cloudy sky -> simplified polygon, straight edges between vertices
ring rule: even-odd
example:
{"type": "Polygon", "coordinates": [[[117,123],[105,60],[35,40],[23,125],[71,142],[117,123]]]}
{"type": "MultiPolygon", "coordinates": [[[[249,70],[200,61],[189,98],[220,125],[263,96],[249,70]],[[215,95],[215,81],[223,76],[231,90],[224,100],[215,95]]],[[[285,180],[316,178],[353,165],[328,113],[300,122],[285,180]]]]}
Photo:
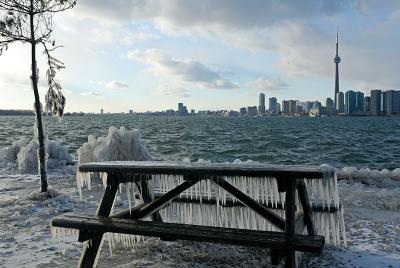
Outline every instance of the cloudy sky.
{"type": "MultiPolygon", "coordinates": [[[[54,37],[57,43],[65,46],[56,51],[56,56],[68,66],[57,75],[67,98],[66,111],[98,112],[103,107],[105,111],[118,112],[175,109],[178,102],[183,102],[191,109],[238,109],[243,106],[257,105],[259,92],[265,92],[267,97],[275,96],[279,99],[323,100],[327,97],[333,97],[334,83],[334,62],[336,27],[339,26],[341,65],[340,63],[341,91],[352,89],[368,92],[373,88],[400,89],[400,1],[356,0],[352,1],[310,0],[292,1],[242,0],[79,0],[75,9],[55,15],[54,37]]],[[[29,46],[16,44],[0,57],[0,109],[22,108],[29,109],[33,106],[33,95],[30,84],[29,46]]],[[[40,85],[42,97],[46,90],[44,57],[39,53],[40,85]]]]}

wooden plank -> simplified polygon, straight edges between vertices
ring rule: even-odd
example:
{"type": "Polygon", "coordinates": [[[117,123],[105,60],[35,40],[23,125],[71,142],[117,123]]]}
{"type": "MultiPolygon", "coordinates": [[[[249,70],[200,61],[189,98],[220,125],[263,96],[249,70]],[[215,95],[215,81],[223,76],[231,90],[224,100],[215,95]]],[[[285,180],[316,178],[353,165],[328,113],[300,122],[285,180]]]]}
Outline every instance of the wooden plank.
{"type": "MultiPolygon", "coordinates": [[[[192,198],[184,196],[174,198],[171,202],[182,203],[202,204],[209,205],[216,205],[216,199],[214,195],[209,199],[203,196],[201,202],[199,198],[192,198]]],[[[323,206],[320,204],[313,204],[311,208],[313,212],[319,212],[334,213],[340,210],[341,205],[340,203],[338,208],[332,205],[329,208],[327,205],[323,206]]],[[[231,198],[227,197],[225,205],[220,204],[221,206],[226,207],[241,207],[246,206],[242,203],[237,201],[233,201],[231,198]]],[[[282,203],[278,202],[276,206],[273,202],[266,203],[261,204],[266,207],[266,208],[284,210],[282,203]]],[[[163,195],[160,193],[154,193],[155,199],[163,195]]]]}
{"type": "Polygon", "coordinates": [[[304,222],[307,228],[307,230],[308,234],[313,235],[316,233],[314,225],[312,219],[312,215],[313,209],[311,208],[309,200],[305,183],[301,180],[299,180],[297,186],[299,197],[300,202],[303,208],[304,214],[304,222]]]}
{"type": "MultiPolygon", "coordinates": [[[[138,187],[141,191],[141,195],[144,202],[146,203],[150,203],[153,201],[151,196],[150,195],[150,191],[149,189],[147,180],[141,180],[140,182],[136,182],[137,187],[138,186],[140,185],[140,187],[138,187]]],[[[155,221],[162,222],[162,218],[159,212],[157,211],[152,214],[152,220],[155,221]]],[[[148,176],[150,180],[151,175],[148,175],[148,176]]]]}
{"type": "MultiPolygon", "coordinates": [[[[79,165],[79,171],[84,172],[110,172],[140,174],[155,174],[178,175],[224,176],[236,176],[259,177],[274,177],[297,178],[319,179],[323,177],[323,171],[321,167],[315,166],[291,166],[275,165],[259,164],[249,165],[245,164],[241,165],[233,164],[214,163],[210,164],[198,163],[182,163],[146,161],[114,161],[110,162],[105,162],[87,163],[79,165]]],[[[334,173],[333,168],[331,173],[334,173]]]]}
{"type": "MultiPolygon", "coordinates": [[[[292,240],[295,234],[296,221],[295,216],[296,209],[295,206],[295,201],[296,185],[297,185],[296,181],[292,181],[287,184],[285,203],[285,234],[288,241],[292,240]]],[[[292,268],[296,267],[295,251],[289,248],[286,252],[285,268],[292,268]]]]}
{"type": "Polygon", "coordinates": [[[175,239],[218,243],[256,247],[272,248],[278,250],[286,250],[290,249],[307,252],[321,252],[324,244],[324,238],[321,236],[299,235],[294,235],[290,241],[287,238],[286,234],[282,232],[274,232],[250,230],[227,228],[202,226],[170,223],[161,223],[148,221],[120,219],[67,213],[56,217],[52,219],[51,225],[56,227],[73,228],[79,229],[86,232],[96,231],[105,233],[106,232],[130,234],[156,237],[160,237],[164,236],[175,239]]]}
{"type": "MultiPolygon", "coordinates": [[[[187,180],[182,183],[175,188],[166,193],[160,197],[149,203],[144,206],[133,213],[132,214],[131,218],[134,219],[140,219],[163,208],[165,206],[172,200],[182,193],[184,191],[189,188],[195,184],[199,181],[199,179],[195,180],[193,179],[191,180],[187,180]]],[[[186,178],[188,176],[185,176],[185,180],[186,178]]]]}
{"type": "Polygon", "coordinates": [[[280,217],[265,207],[236,188],[225,180],[220,178],[215,178],[217,179],[212,180],[218,185],[224,189],[235,197],[241,202],[253,210],[280,229],[283,230],[285,229],[285,221],[280,217]]]}
{"type": "MultiPolygon", "coordinates": [[[[78,267],[93,267],[96,260],[99,248],[102,240],[103,234],[101,231],[99,234],[94,236],[90,241],[84,248],[81,255],[79,262],[78,267]]],[[[113,184],[107,185],[105,192],[99,207],[97,211],[97,216],[105,216],[105,217],[109,216],[111,210],[113,205],[116,193],[118,189],[118,184],[117,183],[113,184]]],[[[83,231],[83,233],[80,232],[80,239],[84,239],[85,235],[86,237],[88,233],[83,231]]],[[[115,174],[109,174],[108,178],[110,178],[110,182],[112,182],[112,179],[115,174]]]]}
{"type": "Polygon", "coordinates": [[[145,203],[138,205],[130,209],[129,208],[121,210],[116,213],[110,216],[113,218],[132,219],[132,213],[135,214],[136,212],[137,211],[142,208],[147,204],[145,203]]]}

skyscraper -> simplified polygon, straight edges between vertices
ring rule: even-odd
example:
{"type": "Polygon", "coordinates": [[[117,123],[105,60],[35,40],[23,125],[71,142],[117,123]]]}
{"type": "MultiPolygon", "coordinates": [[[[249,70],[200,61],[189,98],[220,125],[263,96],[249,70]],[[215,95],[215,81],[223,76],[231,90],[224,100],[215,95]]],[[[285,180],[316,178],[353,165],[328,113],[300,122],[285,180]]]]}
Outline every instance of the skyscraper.
{"type": "Polygon", "coordinates": [[[363,111],[367,113],[368,115],[371,110],[371,97],[367,96],[365,97],[364,98],[363,111]]]}
{"type": "Polygon", "coordinates": [[[269,98],[269,112],[272,113],[278,113],[277,104],[278,104],[277,102],[277,98],[273,97],[269,98]]]}
{"type": "Polygon", "coordinates": [[[382,94],[381,90],[372,90],[371,93],[370,109],[371,115],[380,115],[382,110],[381,107],[381,92],[382,94]]]}
{"type": "Polygon", "coordinates": [[[325,107],[331,109],[331,107],[335,106],[334,105],[333,100],[331,98],[327,98],[325,102],[325,107]]]}
{"type": "Polygon", "coordinates": [[[313,106],[313,102],[309,101],[306,101],[305,108],[305,113],[307,113],[308,114],[313,106]]]}
{"type": "Polygon", "coordinates": [[[363,93],[359,91],[357,92],[356,93],[356,110],[354,111],[362,112],[364,107],[363,108],[364,104],[364,93],[363,93]]]}
{"type": "Polygon", "coordinates": [[[400,100],[400,91],[390,90],[388,91],[382,93],[383,102],[383,110],[381,110],[385,112],[385,114],[389,116],[398,114],[400,111],[399,112],[400,100]]]}
{"type": "Polygon", "coordinates": [[[296,114],[296,101],[294,100],[289,100],[289,113],[292,114],[296,114]]]}
{"type": "Polygon", "coordinates": [[[288,114],[290,109],[289,107],[290,105],[289,106],[289,101],[285,100],[282,101],[282,107],[281,105],[282,109],[282,113],[287,114],[288,114]]]}
{"type": "Polygon", "coordinates": [[[356,111],[356,98],[357,94],[354,91],[350,90],[345,93],[345,111],[347,115],[351,115],[352,113],[356,111]]]}
{"type": "Polygon", "coordinates": [[[335,85],[334,100],[335,107],[337,107],[337,93],[339,93],[339,64],[341,61],[341,59],[338,54],[338,32],[337,30],[336,48],[336,55],[334,59],[335,67],[336,65],[335,78],[335,85]]]}
{"type": "Polygon", "coordinates": [[[260,115],[261,113],[261,115],[265,114],[265,95],[264,93],[260,93],[259,98],[259,102],[258,111],[260,115]]]}
{"type": "Polygon", "coordinates": [[[336,109],[338,113],[344,113],[345,111],[344,99],[344,95],[343,92],[339,92],[336,94],[336,98],[337,102],[336,105],[336,109]]]}

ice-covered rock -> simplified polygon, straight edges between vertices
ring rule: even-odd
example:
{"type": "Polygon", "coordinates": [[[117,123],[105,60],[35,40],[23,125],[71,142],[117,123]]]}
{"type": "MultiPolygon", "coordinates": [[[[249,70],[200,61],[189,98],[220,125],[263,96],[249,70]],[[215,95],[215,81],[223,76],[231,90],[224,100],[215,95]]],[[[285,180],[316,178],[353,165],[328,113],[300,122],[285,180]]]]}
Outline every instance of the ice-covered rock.
{"type": "Polygon", "coordinates": [[[38,146],[37,142],[33,141],[31,141],[27,146],[23,147],[22,147],[17,156],[17,160],[18,170],[22,173],[33,173],[37,172],[38,168],[38,146]]]}
{"type": "Polygon", "coordinates": [[[141,134],[139,129],[128,130],[124,127],[120,127],[120,130],[114,127],[110,127],[107,137],[100,137],[96,139],[96,137],[92,135],[88,135],[88,142],[83,144],[78,150],[78,162],[79,164],[91,162],[118,161],[130,160],[141,161],[152,160],[152,158],[148,151],[141,141],[141,134]]]}
{"type": "Polygon", "coordinates": [[[14,163],[16,161],[17,157],[18,154],[22,147],[26,146],[28,144],[28,140],[25,138],[20,139],[20,140],[13,142],[12,146],[5,148],[0,149],[0,166],[6,166],[10,163],[14,163]]]}
{"type": "MultiPolygon", "coordinates": [[[[93,134],[88,136],[88,142],[83,144],[77,151],[78,157],[78,164],[93,162],[116,161],[148,161],[152,160],[151,155],[141,141],[141,133],[139,129],[128,130],[123,126],[118,129],[110,126],[108,136],[96,138],[93,134]]],[[[86,185],[90,190],[90,182],[92,174],[83,173],[77,172],[76,179],[78,190],[82,197],[81,189],[86,185]]],[[[105,174],[93,174],[94,176],[101,175],[100,176],[105,186],[106,178],[105,174]]]]}
{"type": "Polygon", "coordinates": [[[400,187],[400,168],[397,168],[391,171],[387,169],[378,170],[377,168],[372,170],[368,168],[363,168],[359,169],[355,167],[345,167],[338,170],[337,175],[338,173],[338,179],[349,179],[353,180],[360,181],[367,184],[372,185],[383,187],[400,187]]]}
{"type": "MultiPolygon", "coordinates": [[[[0,150],[0,167],[14,167],[18,168],[18,171],[22,173],[37,173],[38,167],[38,150],[39,146],[36,140],[33,140],[28,143],[28,139],[24,138],[13,143],[11,147],[5,148],[0,150]]],[[[48,140],[46,143],[46,159],[48,168],[53,169],[63,167],[74,162],[74,157],[70,154],[68,154],[68,147],[64,145],[60,141],[48,140]]]]}

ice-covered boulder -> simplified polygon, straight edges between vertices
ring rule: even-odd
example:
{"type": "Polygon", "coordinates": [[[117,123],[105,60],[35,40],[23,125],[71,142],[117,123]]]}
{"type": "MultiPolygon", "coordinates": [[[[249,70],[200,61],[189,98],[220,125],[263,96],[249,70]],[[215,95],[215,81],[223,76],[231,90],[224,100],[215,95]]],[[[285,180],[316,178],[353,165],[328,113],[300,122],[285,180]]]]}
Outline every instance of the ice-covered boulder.
{"type": "Polygon", "coordinates": [[[37,142],[33,141],[31,141],[27,146],[23,147],[22,147],[17,156],[17,162],[18,170],[22,173],[36,173],[38,169],[38,149],[39,147],[37,142]]]}
{"type": "Polygon", "coordinates": [[[118,129],[110,126],[108,135],[105,137],[100,137],[96,139],[96,137],[92,135],[88,135],[88,142],[83,144],[77,151],[79,164],[91,162],[118,161],[127,161],[131,160],[140,161],[152,160],[152,158],[148,151],[141,141],[141,133],[139,129],[127,130],[124,126],[118,129]]]}
{"type": "Polygon", "coordinates": [[[367,184],[371,185],[375,185],[381,187],[389,187],[387,188],[396,187],[400,187],[400,168],[397,168],[391,171],[387,169],[378,170],[377,168],[372,170],[368,168],[363,168],[359,169],[355,167],[345,167],[338,170],[337,175],[339,179],[347,179],[360,181],[367,184]]]}
{"type": "MultiPolygon", "coordinates": [[[[88,142],[83,144],[77,151],[78,157],[78,164],[93,162],[116,161],[151,161],[152,159],[151,155],[141,141],[141,133],[139,129],[127,130],[124,126],[119,129],[110,126],[108,134],[106,137],[101,137],[97,138],[93,135],[88,135],[88,142]]],[[[101,177],[105,186],[106,178],[107,177],[97,173],[91,174],[76,172],[76,178],[77,186],[79,193],[82,199],[82,188],[87,185],[90,190],[90,183],[91,179],[101,177]]]]}
{"type": "MultiPolygon", "coordinates": [[[[5,148],[0,150],[0,167],[5,167],[10,165],[16,166],[19,172],[24,173],[37,173],[38,169],[38,143],[35,139],[29,142],[25,137],[13,143],[11,147],[5,148]]],[[[68,147],[64,145],[60,141],[48,140],[46,143],[46,163],[48,168],[51,169],[59,168],[74,163],[74,157],[68,153],[68,147]]]]}
{"type": "Polygon", "coordinates": [[[21,138],[20,140],[13,142],[12,146],[5,148],[0,149],[0,166],[6,166],[10,163],[15,163],[18,154],[22,147],[24,147],[28,144],[28,140],[25,138],[21,138]]]}

